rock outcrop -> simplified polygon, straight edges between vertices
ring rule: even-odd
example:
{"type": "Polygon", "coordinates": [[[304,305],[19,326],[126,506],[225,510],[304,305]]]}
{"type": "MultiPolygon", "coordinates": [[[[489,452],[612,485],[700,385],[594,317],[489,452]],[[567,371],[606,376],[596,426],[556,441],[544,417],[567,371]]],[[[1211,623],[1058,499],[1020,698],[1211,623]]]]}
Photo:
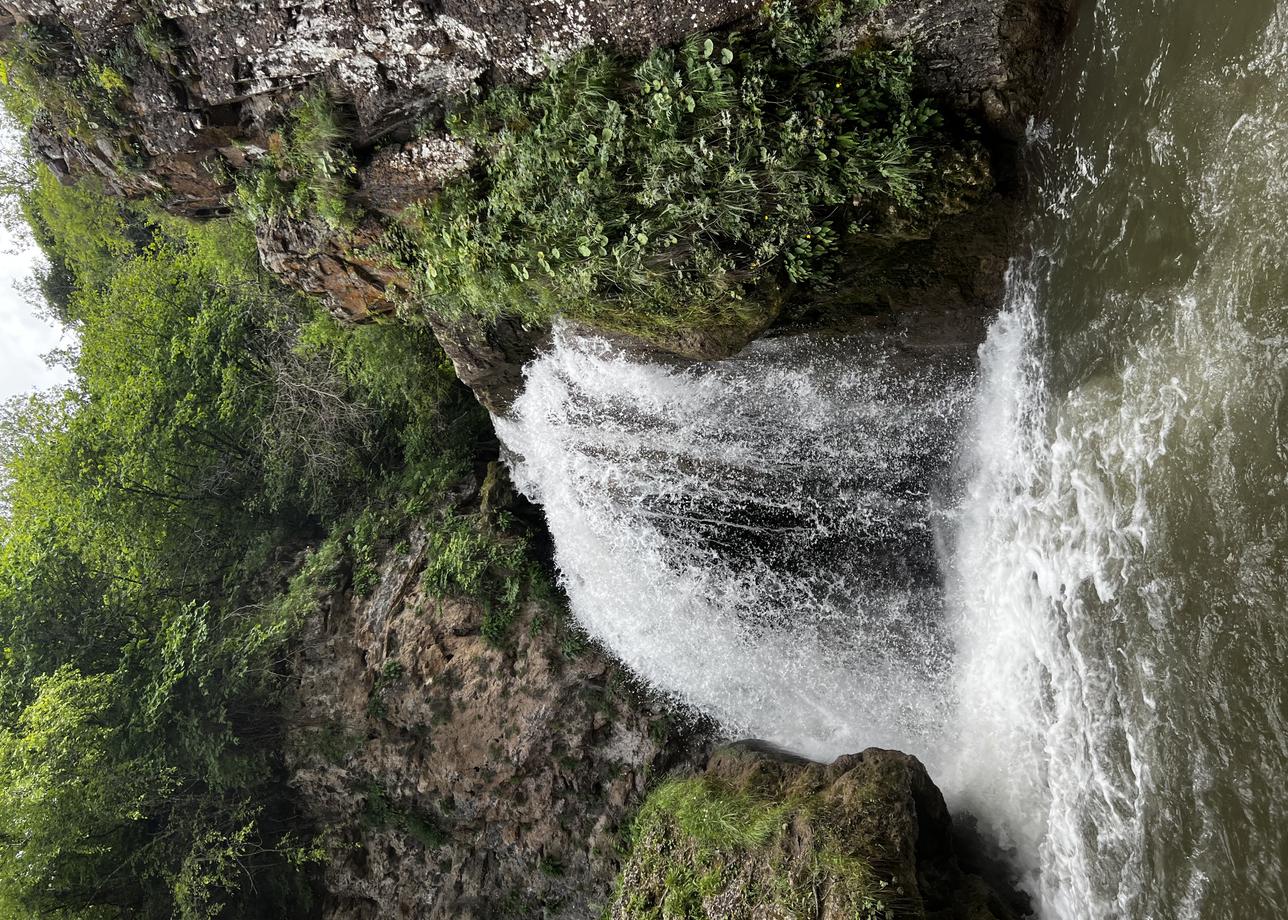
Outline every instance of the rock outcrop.
{"type": "Polygon", "coordinates": [[[1029,913],[1027,899],[1001,884],[994,887],[959,858],[951,821],[942,797],[917,759],[898,752],[876,749],[842,757],[827,765],[808,762],[751,742],[717,750],[702,773],[660,785],[650,796],[638,818],[632,851],[621,875],[610,914],[612,920],[642,920],[660,915],[702,920],[780,920],[799,917],[874,920],[1006,920],[1029,913]]]}
{"type": "MultiPolygon", "coordinates": [[[[548,64],[591,44],[638,52],[735,21],[757,7],[754,0],[666,0],[645,4],[616,0],[582,3],[517,0],[510,2],[422,4],[403,0],[335,4],[312,0],[271,0],[264,2],[83,3],[78,0],[14,0],[0,20],[0,33],[22,25],[38,28],[46,80],[100,97],[87,116],[80,105],[46,108],[29,131],[34,152],[64,180],[93,176],[117,196],[155,199],[173,213],[198,219],[226,213],[237,175],[259,163],[302,95],[325,87],[347,117],[348,141],[359,161],[354,201],[374,217],[391,217],[408,204],[424,198],[469,164],[471,152],[443,134],[440,124],[449,108],[499,82],[524,82],[544,72],[548,64]],[[105,67],[121,82],[110,90],[98,85],[105,67]]],[[[324,296],[337,314],[358,320],[390,309],[407,282],[394,271],[376,268],[366,250],[382,230],[376,218],[343,230],[284,216],[260,232],[265,263],[301,289],[324,296]]]]}
{"type": "MultiPolygon", "coordinates": [[[[360,151],[401,144],[439,120],[448,105],[497,82],[524,80],[543,72],[547,62],[594,43],[641,50],[730,22],[754,8],[753,0],[664,1],[646,4],[617,0],[583,3],[518,0],[507,2],[421,4],[407,0],[335,3],[307,0],[163,2],[154,6],[121,0],[96,4],[75,0],[16,0],[6,6],[19,21],[39,23],[69,53],[62,65],[70,76],[90,58],[128,57],[127,86],[117,104],[123,119],[115,125],[98,124],[90,138],[55,120],[36,127],[37,149],[55,168],[69,174],[96,174],[123,195],[159,192],[174,212],[200,217],[219,209],[230,188],[227,176],[267,147],[270,136],[303,91],[326,84],[345,102],[353,117],[352,142],[360,151]]],[[[420,188],[459,166],[459,153],[450,143],[422,144],[391,162],[377,159],[367,185],[387,178],[391,167],[420,188]]]]}
{"type": "Polygon", "coordinates": [[[364,599],[348,588],[327,599],[305,629],[295,667],[299,683],[287,756],[301,804],[325,833],[330,853],[324,868],[324,916],[338,920],[527,920],[538,917],[584,920],[598,914],[617,870],[619,833],[640,802],[651,777],[687,760],[701,745],[701,738],[683,733],[662,705],[631,686],[620,667],[530,606],[500,648],[482,637],[483,607],[475,601],[429,596],[418,583],[428,549],[419,530],[388,554],[374,589],[364,599]]]}
{"type": "MultiPolygon", "coordinates": [[[[32,128],[33,149],[62,177],[94,175],[118,195],[155,198],[173,212],[198,218],[225,212],[236,176],[260,162],[303,93],[325,86],[345,114],[357,172],[351,199],[363,214],[355,227],[279,215],[259,231],[265,263],[296,286],[324,297],[338,314],[358,320],[390,309],[411,286],[410,279],[371,252],[389,220],[469,165],[471,152],[441,131],[442,117],[453,105],[498,83],[531,80],[552,61],[590,44],[640,51],[735,22],[757,6],[752,0],[572,3],[526,0],[510,3],[322,3],[317,0],[273,0],[255,4],[174,0],[153,8],[125,1],[95,5],[73,0],[14,0],[13,21],[39,24],[54,81],[91,86],[86,74],[110,65],[124,70],[122,86],[104,93],[102,118],[74,118],[52,106],[32,128]]],[[[1035,110],[1071,0],[892,0],[873,14],[856,17],[847,28],[849,42],[911,41],[918,51],[921,83],[953,117],[979,126],[999,189],[977,211],[947,225],[928,241],[895,241],[865,255],[887,267],[883,286],[870,282],[823,305],[828,323],[848,314],[861,329],[929,305],[941,313],[928,332],[913,328],[912,339],[953,337],[960,347],[972,349],[995,300],[1005,262],[1014,179],[1012,143],[1035,110]],[[941,253],[969,239],[972,255],[941,253]]],[[[521,366],[545,330],[451,328],[438,324],[445,345],[486,405],[505,405],[521,366]]],[[[692,335],[668,346],[679,355],[708,358],[729,354],[763,331],[763,324],[695,342],[692,335]]],[[[819,317],[818,304],[782,311],[781,322],[794,329],[819,317]]]]}

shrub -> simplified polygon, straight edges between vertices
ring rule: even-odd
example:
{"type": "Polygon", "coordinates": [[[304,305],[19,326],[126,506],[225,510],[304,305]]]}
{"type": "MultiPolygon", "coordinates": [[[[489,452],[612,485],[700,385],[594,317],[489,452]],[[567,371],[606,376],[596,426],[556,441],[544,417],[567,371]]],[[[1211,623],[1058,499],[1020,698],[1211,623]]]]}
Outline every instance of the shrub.
{"type": "Polygon", "coordinates": [[[363,817],[368,826],[376,828],[395,828],[418,842],[427,849],[440,847],[449,842],[450,837],[429,814],[393,803],[384,787],[374,781],[367,783],[363,817]]]}
{"type": "Polygon", "coordinates": [[[782,284],[829,282],[845,235],[874,227],[891,211],[918,215],[923,188],[939,152],[948,148],[936,110],[912,91],[913,56],[907,48],[838,53],[833,46],[842,16],[867,2],[830,3],[797,15],[786,0],[776,0],[766,10],[763,30],[694,37],[678,48],[660,50],[637,62],[597,49],[578,54],[532,89],[497,88],[484,102],[450,119],[454,131],[484,154],[473,176],[452,183],[392,240],[389,248],[413,270],[428,309],[446,317],[508,313],[538,320],[559,312],[599,325],[650,336],[728,324],[745,325],[776,310],[782,284]]]}
{"type": "MultiPolygon", "coordinates": [[[[356,515],[380,491],[387,506],[414,490],[417,502],[442,502],[432,489],[463,469],[475,444],[467,390],[445,382],[442,354],[422,330],[343,331],[312,319],[313,305],[284,291],[258,265],[253,238],[236,222],[193,225],[124,207],[88,185],[64,187],[45,171],[19,193],[34,234],[62,275],[58,315],[78,332],[66,391],[30,397],[0,412],[0,876],[0,916],[242,918],[308,916],[317,850],[296,837],[307,821],[294,807],[283,758],[283,693],[292,687],[288,658],[299,627],[351,571],[372,586],[385,514],[356,515]],[[275,599],[291,551],[274,552],[283,539],[314,535],[333,530],[275,599]],[[265,430],[290,431],[292,438],[267,437],[265,430]]],[[[410,816],[406,832],[425,842],[435,834],[431,820],[410,816]]]]}
{"type": "Polygon", "coordinates": [[[448,513],[429,531],[426,569],[422,574],[422,585],[435,594],[470,597],[484,604],[482,634],[492,643],[501,645],[518,614],[523,601],[541,592],[543,576],[529,554],[526,540],[494,530],[482,519],[448,513]]]}

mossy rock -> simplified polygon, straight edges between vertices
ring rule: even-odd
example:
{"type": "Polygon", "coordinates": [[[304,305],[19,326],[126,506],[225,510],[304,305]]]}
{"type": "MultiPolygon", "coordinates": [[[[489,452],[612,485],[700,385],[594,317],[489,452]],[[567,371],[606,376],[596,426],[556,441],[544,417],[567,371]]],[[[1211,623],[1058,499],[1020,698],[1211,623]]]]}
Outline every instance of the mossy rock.
{"type": "Polygon", "coordinates": [[[1022,898],[1001,896],[988,883],[962,869],[954,851],[951,823],[942,797],[917,759],[897,752],[873,749],[823,765],[784,755],[758,744],[739,744],[717,751],[701,775],[665,781],[651,793],[634,823],[630,852],[605,917],[609,920],[917,920],[1008,920],[1026,911],[1022,898]]]}

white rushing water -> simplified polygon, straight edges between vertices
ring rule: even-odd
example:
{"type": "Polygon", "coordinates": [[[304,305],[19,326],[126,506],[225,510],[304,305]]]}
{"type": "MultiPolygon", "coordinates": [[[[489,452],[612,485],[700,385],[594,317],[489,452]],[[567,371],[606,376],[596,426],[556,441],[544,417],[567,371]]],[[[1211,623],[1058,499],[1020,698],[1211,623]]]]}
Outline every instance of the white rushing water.
{"type": "MultiPolygon", "coordinates": [[[[1045,915],[1063,918],[1138,917],[1130,900],[1139,889],[1148,765],[1140,761],[1138,735],[1154,701],[1137,696],[1157,662],[1114,646],[1115,601],[1150,540],[1152,517],[1141,475],[1158,457],[1185,397],[1173,380],[1154,392],[1148,405],[1124,405],[1117,415],[1103,413],[1103,395],[1094,388],[1055,407],[1049,398],[1037,347],[1041,327],[1032,284],[1012,276],[1007,308],[992,330],[982,355],[983,381],[963,458],[969,474],[967,495],[961,505],[947,588],[955,642],[954,715],[945,732],[940,781],[955,805],[981,818],[1029,871],[1045,915]],[[1112,865],[1119,878],[1106,886],[1103,867],[1112,865]],[[1120,668],[1136,672],[1123,681],[1120,668]]],[[[1145,578],[1137,583],[1151,617],[1166,618],[1169,604],[1167,584],[1145,578]]]]}
{"type": "Polygon", "coordinates": [[[784,340],[756,343],[736,359],[709,365],[669,366],[631,355],[603,340],[558,329],[553,347],[528,368],[526,391],[496,429],[511,453],[517,485],[545,508],[566,588],[582,625],[650,683],[722,721],[728,728],[824,759],[872,744],[897,746],[938,733],[949,657],[933,563],[932,498],[927,485],[944,471],[970,390],[961,376],[933,367],[917,374],[894,371],[883,355],[856,350],[855,343],[784,340]]]}
{"type": "MultiPolygon", "coordinates": [[[[1288,850],[1288,747],[1285,743],[1284,618],[1288,571],[1288,468],[1284,424],[1288,385],[1288,171],[1288,19],[1272,5],[1206,25],[1216,50],[1208,55],[1139,30],[1132,16],[1159,12],[1125,3],[1101,12],[1097,30],[1109,60],[1137,59],[1143,71],[1141,109],[1106,117],[1108,141],[1075,137],[1055,152],[1045,200],[1053,217],[1040,254],[1013,267],[1004,310],[982,351],[982,383],[961,455],[970,488],[959,508],[947,588],[955,649],[954,702],[941,779],[957,806],[985,819],[1028,865],[1042,915],[1057,918],[1268,918],[1288,915],[1283,869],[1288,850]],[[1150,256],[1125,257],[1121,250],[1153,233],[1161,283],[1150,256]],[[1068,270],[1113,259],[1095,280],[1079,286],[1068,270]],[[1160,247],[1165,220],[1178,238],[1160,247]],[[1143,208],[1149,223],[1132,226],[1143,208]]],[[[1076,118],[1106,106],[1093,96],[1069,104],[1076,118]]]]}
{"type": "Polygon", "coordinates": [[[1074,38],[1074,68],[1032,153],[1041,162],[1027,256],[1016,260],[975,376],[921,360],[915,373],[851,339],[762,341],[734,360],[702,365],[667,364],[564,329],[528,370],[526,390],[498,428],[521,488],[544,507],[573,609],[580,623],[648,682],[723,723],[731,734],[759,737],[819,759],[876,745],[920,755],[958,813],[970,813],[1016,857],[1042,917],[1064,920],[1271,920],[1288,914],[1288,365],[1288,22],[1272,0],[1250,0],[1237,10],[1121,0],[1100,5],[1074,38]]]}

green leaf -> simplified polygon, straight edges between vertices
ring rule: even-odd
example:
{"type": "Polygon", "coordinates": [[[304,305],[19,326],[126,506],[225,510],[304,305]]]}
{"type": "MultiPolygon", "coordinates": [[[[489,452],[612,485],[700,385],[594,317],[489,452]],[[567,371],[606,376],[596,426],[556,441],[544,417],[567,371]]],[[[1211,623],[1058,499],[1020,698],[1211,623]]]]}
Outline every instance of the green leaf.
{"type": "Polygon", "coordinates": [[[714,51],[714,43],[712,39],[708,38],[704,41],[703,50],[703,54],[704,58],[710,58],[714,51]]]}
{"type": "Polygon", "coordinates": [[[728,48],[723,48],[721,55],[721,63],[726,66],[732,63],[734,56],[732,51],[728,48]]]}

